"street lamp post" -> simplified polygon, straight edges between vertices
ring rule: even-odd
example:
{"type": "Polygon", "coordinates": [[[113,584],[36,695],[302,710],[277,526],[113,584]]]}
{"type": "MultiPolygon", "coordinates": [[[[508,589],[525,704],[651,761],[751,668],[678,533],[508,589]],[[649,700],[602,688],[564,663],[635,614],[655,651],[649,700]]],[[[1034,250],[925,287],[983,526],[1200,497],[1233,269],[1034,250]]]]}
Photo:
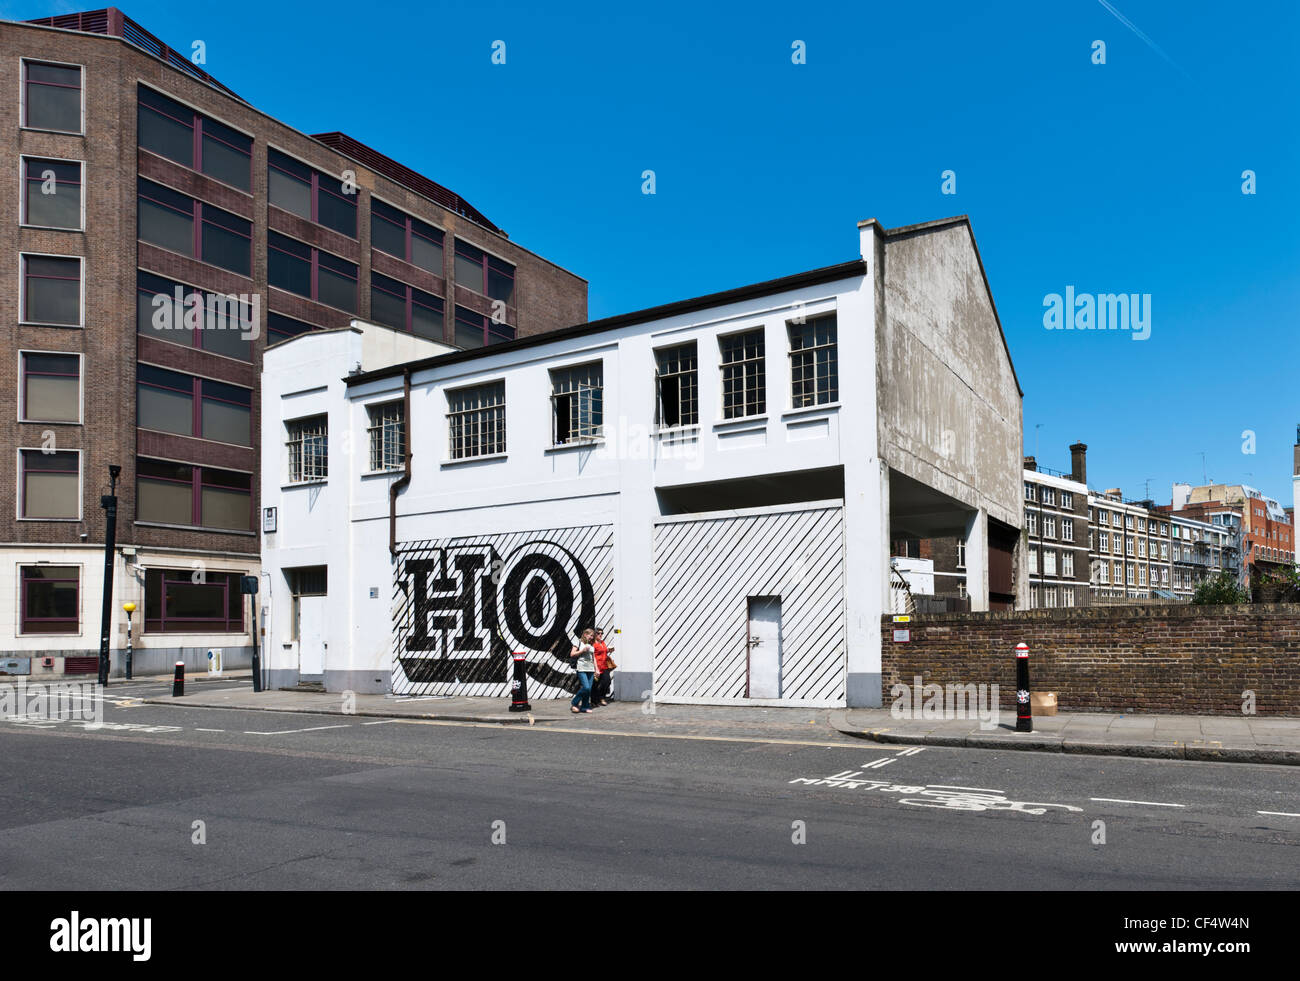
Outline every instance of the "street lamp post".
{"type": "Polygon", "coordinates": [[[123,604],[123,609],[126,613],[128,622],[127,639],[127,645],[125,659],[125,676],[127,680],[133,679],[133,655],[132,632],[132,615],[136,608],[136,604],[129,601],[123,604]]]}
{"type": "Polygon", "coordinates": [[[98,674],[98,682],[102,687],[108,684],[110,628],[112,616],[111,612],[117,504],[115,487],[122,468],[117,465],[109,465],[110,479],[110,494],[101,496],[101,506],[106,512],[105,546],[105,559],[98,674]]]}

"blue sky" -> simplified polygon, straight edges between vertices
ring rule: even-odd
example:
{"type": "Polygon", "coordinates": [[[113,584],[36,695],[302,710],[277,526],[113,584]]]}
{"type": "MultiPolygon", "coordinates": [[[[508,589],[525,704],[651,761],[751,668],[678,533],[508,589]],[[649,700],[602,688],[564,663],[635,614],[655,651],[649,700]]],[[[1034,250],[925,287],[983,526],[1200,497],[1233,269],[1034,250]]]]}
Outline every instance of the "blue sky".
{"type": "MultiPolygon", "coordinates": [[[[1167,501],[1172,480],[1249,482],[1290,503],[1291,448],[1300,416],[1300,234],[1297,67],[1300,63],[1300,5],[1284,0],[1246,5],[1151,0],[800,4],[605,4],[224,2],[218,6],[123,0],[125,13],[180,51],[203,39],[210,72],[253,104],[305,132],[342,130],[459,192],[520,243],[589,279],[591,319],[838,262],[857,255],[856,220],[874,216],[888,227],[969,213],[1025,395],[1025,448],[1047,466],[1068,470],[1068,443],[1088,442],[1091,484],[1167,501]],[[1151,294],[1151,337],[1137,342],[1126,332],[1055,332],[1043,328],[1044,297],[1071,285],[1079,292],[1151,294]],[[807,42],[807,64],[791,64],[794,40],[807,42]],[[506,65],[490,63],[494,40],[506,41],[506,65]],[[956,171],[956,195],[940,193],[944,170],[956,171]],[[656,195],[640,193],[645,169],[656,171],[656,195]],[[1246,169],[1257,174],[1257,194],[1240,193],[1246,169]],[[1092,41],[1106,42],[1106,64],[1092,64],[1092,41]],[[1255,433],[1255,454],[1242,453],[1245,430],[1255,433]]],[[[95,5],[0,3],[2,16],[21,20],[95,5]]]]}

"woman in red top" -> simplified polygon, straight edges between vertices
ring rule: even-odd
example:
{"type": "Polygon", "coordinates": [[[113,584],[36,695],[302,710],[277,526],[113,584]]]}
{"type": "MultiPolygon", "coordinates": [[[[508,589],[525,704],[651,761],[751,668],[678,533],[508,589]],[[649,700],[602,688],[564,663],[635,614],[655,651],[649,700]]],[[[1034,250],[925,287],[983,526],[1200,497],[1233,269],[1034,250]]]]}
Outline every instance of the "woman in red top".
{"type": "Polygon", "coordinates": [[[593,644],[595,652],[597,674],[592,693],[592,705],[608,705],[611,688],[611,661],[608,655],[615,648],[606,645],[603,639],[603,629],[597,627],[593,644]]]}

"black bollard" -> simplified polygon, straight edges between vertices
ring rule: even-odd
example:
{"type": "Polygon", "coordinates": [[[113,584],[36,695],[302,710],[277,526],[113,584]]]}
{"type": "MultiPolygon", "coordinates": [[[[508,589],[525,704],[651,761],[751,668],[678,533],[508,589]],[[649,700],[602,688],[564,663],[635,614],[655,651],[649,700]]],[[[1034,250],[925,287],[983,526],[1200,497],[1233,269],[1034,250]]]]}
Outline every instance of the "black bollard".
{"type": "Polygon", "coordinates": [[[175,665],[172,697],[179,697],[184,695],[184,661],[177,661],[175,665]]]}
{"type": "Polygon", "coordinates": [[[511,684],[511,691],[512,701],[508,711],[514,712],[532,711],[528,699],[526,685],[526,654],[517,652],[513,655],[513,678],[511,684]]]}
{"type": "Polygon", "coordinates": [[[1017,717],[1016,732],[1033,732],[1032,711],[1030,696],[1029,663],[1029,648],[1025,643],[1019,643],[1016,648],[1016,681],[1017,717]]]}

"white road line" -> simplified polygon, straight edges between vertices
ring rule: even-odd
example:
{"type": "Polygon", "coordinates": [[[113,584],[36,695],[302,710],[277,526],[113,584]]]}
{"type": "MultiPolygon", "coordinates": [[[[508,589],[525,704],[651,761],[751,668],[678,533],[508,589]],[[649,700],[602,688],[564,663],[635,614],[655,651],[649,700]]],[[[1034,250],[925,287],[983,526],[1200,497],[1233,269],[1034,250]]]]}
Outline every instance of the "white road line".
{"type": "Polygon", "coordinates": [[[350,723],[346,725],[339,725],[315,727],[288,730],[264,732],[258,731],[244,731],[244,734],[273,735],[297,733],[350,727],[350,723]]]}
{"type": "Polygon", "coordinates": [[[879,768],[897,761],[896,758],[882,758],[861,765],[864,769],[875,768],[879,768]]]}
{"type": "Polygon", "coordinates": [[[1187,806],[1182,804],[1144,801],[1103,798],[1090,798],[1090,800],[1098,802],[1110,802],[1141,805],[1182,808],[1187,806]]]}
{"type": "Polygon", "coordinates": [[[899,757],[915,755],[923,751],[926,747],[913,747],[899,751],[896,755],[899,757]]]}
{"type": "Polygon", "coordinates": [[[1256,812],[1261,815],[1295,817],[1300,818],[1300,813],[1280,812],[1274,812],[1261,810],[1256,812]]]}
{"type": "Polygon", "coordinates": [[[193,731],[208,732],[221,733],[226,731],[223,729],[197,728],[193,731]]]}
{"type": "Polygon", "coordinates": [[[386,719],[384,720],[380,720],[361,723],[361,725],[370,726],[374,725],[389,724],[401,721],[397,719],[386,719]]]}

